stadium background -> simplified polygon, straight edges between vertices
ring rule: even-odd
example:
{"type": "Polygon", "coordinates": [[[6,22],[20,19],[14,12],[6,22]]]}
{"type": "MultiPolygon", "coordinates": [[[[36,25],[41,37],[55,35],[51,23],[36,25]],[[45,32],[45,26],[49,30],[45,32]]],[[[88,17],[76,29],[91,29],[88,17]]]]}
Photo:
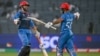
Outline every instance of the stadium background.
{"type": "MultiPolygon", "coordinates": [[[[87,52],[100,52],[100,43],[99,45],[100,41],[100,0],[28,0],[28,1],[30,4],[31,5],[29,11],[32,13],[34,13],[34,10],[37,14],[38,12],[38,17],[39,19],[44,21],[46,22],[51,21],[56,18],[59,17],[60,13],[59,6],[61,3],[66,1],[76,6],[78,6],[80,14],[81,14],[80,17],[81,18],[77,21],[78,20],[74,20],[73,24],[72,29],[75,35],[74,34],[75,38],[74,37],[75,46],[76,50],[84,52],[84,51],[87,52]]],[[[17,26],[15,25],[14,24],[11,17],[12,17],[17,10],[18,5],[20,1],[21,0],[0,0],[0,52],[9,51],[19,51],[17,50],[21,47],[21,43],[17,35],[17,26]]],[[[38,28],[41,33],[41,39],[45,44],[45,48],[46,46],[47,51],[55,51],[55,47],[57,42],[57,38],[59,37],[59,30],[60,30],[58,26],[56,31],[51,29],[47,29],[42,25],[38,23],[36,23],[38,28]]],[[[37,40],[33,37],[32,40],[32,51],[40,51],[38,47],[38,44],[37,40]],[[37,44],[35,44],[36,42],[37,44]]]]}

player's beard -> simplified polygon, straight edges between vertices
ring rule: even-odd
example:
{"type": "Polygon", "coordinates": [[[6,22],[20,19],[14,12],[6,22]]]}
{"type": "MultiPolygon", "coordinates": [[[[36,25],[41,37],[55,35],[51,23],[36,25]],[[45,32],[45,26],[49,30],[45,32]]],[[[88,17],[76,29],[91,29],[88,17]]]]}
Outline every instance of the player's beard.
{"type": "Polygon", "coordinates": [[[28,11],[28,9],[27,8],[23,8],[24,11],[28,11]]]}
{"type": "Polygon", "coordinates": [[[64,14],[64,11],[62,11],[62,14],[64,14]]]}
{"type": "Polygon", "coordinates": [[[61,9],[61,13],[64,14],[64,9],[61,9]]]}
{"type": "Polygon", "coordinates": [[[64,12],[65,11],[61,10],[61,13],[64,14],[64,12]]]}

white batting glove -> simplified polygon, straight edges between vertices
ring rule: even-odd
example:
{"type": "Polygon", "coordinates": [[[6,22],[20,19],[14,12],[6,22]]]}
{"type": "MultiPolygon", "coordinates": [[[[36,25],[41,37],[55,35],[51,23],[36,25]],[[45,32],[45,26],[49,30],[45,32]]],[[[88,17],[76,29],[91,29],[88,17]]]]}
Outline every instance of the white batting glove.
{"type": "Polygon", "coordinates": [[[77,18],[81,17],[80,16],[80,14],[81,13],[78,12],[74,13],[74,16],[77,18]]]}
{"type": "Polygon", "coordinates": [[[36,37],[40,37],[40,32],[36,31],[35,34],[36,37]]]}
{"type": "Polygon", "coordinates": [[[45,25],[46,28],[50,28],[53,24],[52,22],[49,22],[46,24],[45,25]]]}

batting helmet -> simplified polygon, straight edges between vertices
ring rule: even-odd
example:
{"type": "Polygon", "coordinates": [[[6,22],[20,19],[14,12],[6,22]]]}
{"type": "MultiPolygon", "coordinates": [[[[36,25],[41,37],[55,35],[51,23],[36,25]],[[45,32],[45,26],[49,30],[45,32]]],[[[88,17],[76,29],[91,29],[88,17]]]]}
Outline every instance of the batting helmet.
{"type": "Polygon", "coordinates": [[[69,3],[65,2],[61,4],[60,7],[62,9],[69,10],[70,8],[70,7],[69,3]]]}
{"type": "Polygon", "coordinates": [[[20,2],[19,6],[21,7],[22,6],[30,6],[28,2],[27,1],[24,1],[20,2]]]}

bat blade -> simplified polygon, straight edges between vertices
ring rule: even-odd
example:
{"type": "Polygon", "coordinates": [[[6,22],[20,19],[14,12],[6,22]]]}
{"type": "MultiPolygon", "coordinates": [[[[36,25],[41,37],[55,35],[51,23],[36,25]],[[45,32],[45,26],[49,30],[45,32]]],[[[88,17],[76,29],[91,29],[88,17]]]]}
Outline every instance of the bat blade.
{"type": "MultiPolygon", "coordinates": [[[[42,46],[44,45],[41,45],[39,46],[44,56],[48,56],[48,54],[44,47],[42,46]]],[[[42,43],[40,40],[38,41],[41,43],[42,43]]]]}
{"type": "MultiPolygon", "coordinates": [[[[28,18],[38,22],[44,24],[45,26],[46,23],[41,20],[37,19],[38,18],[29,17],[28,18]]],[[[52,26],[50,27],[55,30],[56,30],[56,28],[52,26]]]]}
{"type": "Polygon", "coordinates": [[[45,49],[42,49],[43,54],[44,56],[48,56],[48,55],[45,49]]]}

